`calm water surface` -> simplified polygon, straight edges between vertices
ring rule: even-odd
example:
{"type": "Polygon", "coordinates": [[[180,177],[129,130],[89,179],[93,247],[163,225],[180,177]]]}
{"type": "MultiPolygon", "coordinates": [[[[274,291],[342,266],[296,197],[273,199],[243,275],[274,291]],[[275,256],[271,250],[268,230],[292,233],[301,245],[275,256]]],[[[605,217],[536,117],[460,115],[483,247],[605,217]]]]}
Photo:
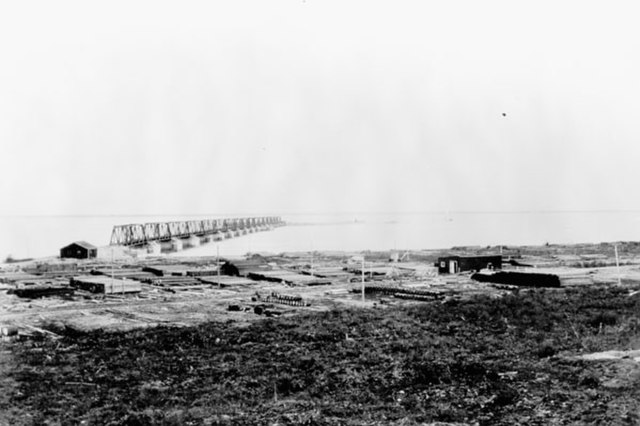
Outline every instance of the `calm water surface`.
{"type": "MultiPolygon", "coordinates": [[[[271,252],[325,250],[389,250],[446,248],[461,245],[516,245],[554,243],[582,243],[612,241],[640,241],[640,212],[563,212],[559,213],[464,213],[366,214],[302,215],[283,216],[289,225],[270,232],[256,233],[183,251],[180,255],[215,255],[218,249],[221,255],[238,255],[250,252],[271,252]]],[[[176,220],[193,220],[199,217],[163,216],[136,217],[118,216],[32,216],[28,217],[0,217],[0,257],[38,257],[56,255],[60,247],[77,240],[85,240],[97,246],[108,245],[113,225],[176,220]]]]}

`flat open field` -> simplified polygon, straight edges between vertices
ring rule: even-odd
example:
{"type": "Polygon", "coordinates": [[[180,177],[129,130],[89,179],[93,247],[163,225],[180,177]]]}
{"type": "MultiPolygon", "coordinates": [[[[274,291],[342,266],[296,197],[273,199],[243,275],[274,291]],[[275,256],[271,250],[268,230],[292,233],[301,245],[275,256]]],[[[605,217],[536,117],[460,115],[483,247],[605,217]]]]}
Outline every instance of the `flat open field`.
{"type": "MultiPolygon", "coordinates": [[[[574,246],[570,257],[559,258],[541,249],[534,259],[565,274],[562,289],[501,289],[470,281],[464,276],[404,280],[401,284],[441,291],[444,297],[428,301],[406,301],[384,296],[370,296],[364,305],[351,290],[359,287],[345,279],[321,286],[303,287],[264,282],[256,288],[228,290],[211,288],[198,295],[140,296],[98,300],[76,296],[73,300],[45,300],[24,310],[13,300],[2,316],[5,323],[29,325],[34,331],[22,339],[4,342],[0,356],[0,424],[32,425],[51,424],[175,424],[311,424],[427,424],[437,422],[457,424],[638,424],[640,420],[640,297],[634,252],[625,252],[622,286],[617,284],[617,270],[609,271],[610,258],[597,258],[603,265],[568,265],[563,263],[585,261],[574,246]],[[272,305],[279,315],[268,318],[243,309],[257,306],[250,296],[258,290],[300,295],[312,305],[299,307],[272,305]],[[238,304],[242,311],[227,312],[229,304],[238,304]],[[96,323],[95,317],[113,319],[96,323]]],[[[388,285],[397,278],[384,277],[383,282],[388,285]]],[[[327,256],[323,260],[327,265],[335,260],[327,256]]]]}
{"type": "Polygon", "coordinates": [[[589,289],[527,291],[497,299],[478,296],[464,302],[419,304],[385,309],[344,309],[259,321],[243,328],[217,321],[190,327],[164,327],[126,332],[71,333],[60,339],[37,339],[5,346],[5,363],[4,400],[0,408],[7,424],[416,424],[439,421],[472,424],[637,424],[640,420],[640,369],[633,358],[595,361],[576,359],[576,355],[610,349],[637,349],[640,304],[624,290],[593,288],[589,289]]]}

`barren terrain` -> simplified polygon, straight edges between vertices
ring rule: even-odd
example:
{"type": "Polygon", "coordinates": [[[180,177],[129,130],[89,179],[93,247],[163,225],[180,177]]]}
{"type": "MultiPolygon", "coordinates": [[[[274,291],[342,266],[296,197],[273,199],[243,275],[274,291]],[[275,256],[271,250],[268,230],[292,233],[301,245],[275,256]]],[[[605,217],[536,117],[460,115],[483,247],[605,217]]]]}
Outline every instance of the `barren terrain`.
{"type": "MultiPolygon", "coordinates": [[[[72,299],[16,300],[14,295],[4,295],[0,320],[20,330],[18,338],[6,339],[0,357],[2,397],[0,401],[0,423],[24,425],[57,424],[425,424],[439,422],[458,424],[636,424],[640,422],[638,350],[640,300],[636,245],[623,245],[620,270],[608,255],[610,246],[519,248],[512,258],[558,272],[564,285],[558,289],[511,288],[472,282],[465,273],[454,276],[420,277],[393,272],[366,286],[395,286],[435,295],[431,300],[406,300],[368,291],[366,303],[360,302],[360,283],[344,276],[327,285],[311,286],[261,282],[242,288],[213,288],[168,292],[149,286],[139,295],[99,298],[78,292],[72,299]],[[303,307],[261,301],[256,296],[276,293],[304,299],[303,307]]],[[[272,257],[270,263],[298,270],[306,268],[309,259],[303,255],[272,257]]],[[[343,264],[349,255],[314,255],[315,269],[343,264]]],[[[429,264],[437,253],[416,253],[411,262],[429,264]]],[[[385,254],[366,253],[369,258],[385,262],[385,254]]]]}

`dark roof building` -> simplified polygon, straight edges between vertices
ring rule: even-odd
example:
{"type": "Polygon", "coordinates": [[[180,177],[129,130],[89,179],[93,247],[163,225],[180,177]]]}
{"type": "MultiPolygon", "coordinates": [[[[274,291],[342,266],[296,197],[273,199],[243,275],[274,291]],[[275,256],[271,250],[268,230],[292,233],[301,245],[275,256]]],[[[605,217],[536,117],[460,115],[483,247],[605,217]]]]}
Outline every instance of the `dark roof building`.
{"type": "Polygon", "coordinates": [[[439,273],[455,273],[469,271],[478,271],[482,269],[502,269],[502,255],[463,256],[455,256],[447,256],[438,258],[438,264],[436,265],[439,273]]]}
{"type": "Polygon", "coordinates": [[[246,277],[251,272],[266,270],[270,270],[271,268],[263,258],[259,256],[255,256],[248,259],[237,259],[226,261],[221,267],[221,273],[225,275],[246,277]]]}
{"type": "Polygon", "coordinates": [[[60,258],[74,258],[81,259],[96,258],[98,249],[93,245],[84,241],[77,241],[60,249],[60,258]]]}

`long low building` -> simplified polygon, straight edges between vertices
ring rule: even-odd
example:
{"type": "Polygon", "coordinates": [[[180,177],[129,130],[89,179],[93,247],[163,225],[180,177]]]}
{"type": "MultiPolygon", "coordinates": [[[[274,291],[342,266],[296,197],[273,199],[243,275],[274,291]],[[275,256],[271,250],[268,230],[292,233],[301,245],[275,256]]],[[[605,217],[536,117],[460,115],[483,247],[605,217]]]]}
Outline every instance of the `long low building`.
{"type": "Polygon", "coordinates": [[[127,279],[118,279],[105,276],[80,276],[69,279],[72,287],[95,293],[112,294],[137,293],[143,291],[140,282],[127,279]]]}
{"type": "Polygon", "coordinates": [[[484,269],[502,269],[502,255],[488,255],[466,256],[452,255],[450,256],[439,257],[437,265],[439,273],[449,273],[454,274],[459,272],[472,271],[478,271],[484,269]]]}

